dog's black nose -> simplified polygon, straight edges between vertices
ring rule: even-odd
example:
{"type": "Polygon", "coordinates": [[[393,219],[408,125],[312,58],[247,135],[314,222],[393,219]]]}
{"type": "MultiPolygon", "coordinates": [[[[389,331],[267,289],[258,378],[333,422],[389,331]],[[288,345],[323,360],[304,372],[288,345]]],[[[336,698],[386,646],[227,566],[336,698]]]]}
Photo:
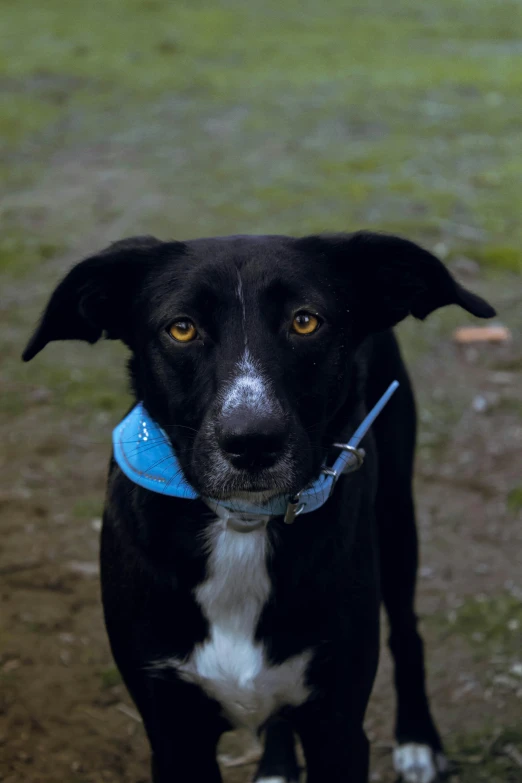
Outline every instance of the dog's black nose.
{"type": "Polygon", "coordinates": [[[263,415],[246,408],[237,408],[228,415],[221,416],[217,424],[216,432],[219,446],[236,468],[257,468],[268,467],[275,463],[286,442],[288,433],[285,421],[280,417],[263,415]]]}

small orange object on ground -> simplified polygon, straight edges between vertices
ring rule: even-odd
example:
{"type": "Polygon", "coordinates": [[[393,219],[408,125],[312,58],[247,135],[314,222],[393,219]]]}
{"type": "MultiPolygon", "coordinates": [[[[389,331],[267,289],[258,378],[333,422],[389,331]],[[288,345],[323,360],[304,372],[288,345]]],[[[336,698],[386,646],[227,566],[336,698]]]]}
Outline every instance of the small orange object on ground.
{"type": "Polygon", "coordinates": [[[511,340],[511,333],[509,329],[501,325],[485,326],[458,327],[453,333],[453,339],[456,343],[463,344],[480,343],[478,342],[499,343],[506,342],[511,340]]]}

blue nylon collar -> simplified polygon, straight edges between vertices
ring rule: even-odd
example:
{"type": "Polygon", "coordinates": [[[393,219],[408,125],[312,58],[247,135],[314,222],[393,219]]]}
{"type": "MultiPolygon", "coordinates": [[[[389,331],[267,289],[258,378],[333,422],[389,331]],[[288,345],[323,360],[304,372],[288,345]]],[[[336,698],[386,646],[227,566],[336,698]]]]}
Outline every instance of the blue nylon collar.
{"type": "MultiPolygon", "coordinates": [[[[196,499],[200,497],[186,480],[176,455],[164,430],[154,421],[140,401],[113,431],[114,459],[127,477],[140,486],[163,495],[187,499],[196,499]]],[[[214,510],[224,509],[232,514],[253,516],[260,515],[268,517],[284,515],[287,523],[293,522],[298,514],[311,512],[321,507],[330,496],[340,475],[359,469],[364,457],[364,451],[358,447],[361,440],[400,384],[394,381],[365,418],[348,443],[336,443],[332,445],[342,450],[331,468],[325,467],[312,485],[304,489],[294,497],[287,495],[276,496],[261,504],[255,504],[240,500],[217,500],[209,498],[201,498],[214,510]]]]}

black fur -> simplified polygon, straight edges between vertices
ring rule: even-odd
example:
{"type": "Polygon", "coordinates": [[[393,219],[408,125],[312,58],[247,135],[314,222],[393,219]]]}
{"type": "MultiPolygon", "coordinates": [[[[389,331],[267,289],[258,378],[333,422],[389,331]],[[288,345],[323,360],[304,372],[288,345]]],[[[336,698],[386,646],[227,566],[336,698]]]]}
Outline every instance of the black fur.
{"type": "MultiPolygon", "coordinates": [[[[293,731],[300,735],[306,758],[309,783],[343,780],[364,783],[368,777],[368,744],[361,726],[377,666],[379,604],[382,597],[390,619],[398,701],[396,734],[399,742],[420,741],[439,751],[442,746],[428,707],[424,683],[423,653],[413,608],[417,550],[411,482],[415,435],[415,408],[409,381],[391,327],[410,314],[422,319],[442,305],[457,304],[478,317],[492,317],[495,311],[483,300],[461,287],[436,257],[407,240],[382,235],[359,233],[298,239],[279,236],[241,236],[166,243],[146,237],[125,240],[78,264],[56,289],[23,358],[28,361],[52,340],[80,339],[95,343],[102,335],[125,341],[131,352],[130,371],[135,394],[171,438],[187,480],[203,495],[226,498],[241,492],[296,492],[316,477],[332,442],[349,436],[394,377],[402,384],[364,442],[367,458],[361,470],[340,480],[333,496],[320,510],[300,517],[291,527],[278,518],[269,522],[271,594],[255,633],[264,644],[272,665],[311,647],[315,652],[306,676],[313,695],[302,707],[282,710],[266,727],[266,750],[257,776],[284,775],[289,781],[297,778],[293,731]],[[269,380],[273,404],[268,419],[220,422],[219,396],[244,350],[246,338],[255,361],[269,380]],[[238,462],[218,485],[210,469],[224,444],[220,428],[236,427],[247,439],[277,430],[263,461],[238,462]],[[294,312],[304,309],[318,314],[321,324],[316,333],[303,337],[289,331],[294,312]],[[194,320],[200,336],[189,344],[176,343],[168,334],[169,325],[181,316],[194,320]],[[246,322],[237,291],[240,277],[246,322]]],[[[226,725],[218,704],[173,674],[168,677],[152,676],[146,666],[163,657],[185,657],[208,635],[207,623],[193,597],[193,589],[205,579],[206,555],[201,534],[210,523],[210,510],[201,502],[164,497],[134,485],[111,462],[101,550],[104,613],[115,659],[142,717],[152,746],[154,783],[195,780],[220,782],[215,746],[226,725]]]]}

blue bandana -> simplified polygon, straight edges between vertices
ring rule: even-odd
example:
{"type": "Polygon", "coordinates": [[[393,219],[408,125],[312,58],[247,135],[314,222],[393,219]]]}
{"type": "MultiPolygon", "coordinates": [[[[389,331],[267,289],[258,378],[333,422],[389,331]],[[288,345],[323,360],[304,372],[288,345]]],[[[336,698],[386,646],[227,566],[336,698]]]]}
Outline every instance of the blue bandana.
{"type": "MultiPolygon", "coordinates": [[[[117,463],[126,476],[135,483],[149,490],[168,496],[189,499],[201,497],[186,480],[179,462],[166,433],[151,417],[140,401],[113,431],[114,456],[117,463]]],[[[296,516],[302,513],[309,513],[321,507],[330,496],[340,475],[359,469],[364,457],[364,451],[358,447],[361,440],[398,387],[398,382],[394,381],[366,417],[348,443],[333,443],[334,447],[341,449],[341,453],[331,468],[325,467],[312,485],[304,489],[295,496],[279,495],[263,503],[255,504],[238,499],[220,500],[201,498],[218,513],[221,510],[237,515],[270,517],[284,515],[286,523],[293,522],[296,516]]]]}

